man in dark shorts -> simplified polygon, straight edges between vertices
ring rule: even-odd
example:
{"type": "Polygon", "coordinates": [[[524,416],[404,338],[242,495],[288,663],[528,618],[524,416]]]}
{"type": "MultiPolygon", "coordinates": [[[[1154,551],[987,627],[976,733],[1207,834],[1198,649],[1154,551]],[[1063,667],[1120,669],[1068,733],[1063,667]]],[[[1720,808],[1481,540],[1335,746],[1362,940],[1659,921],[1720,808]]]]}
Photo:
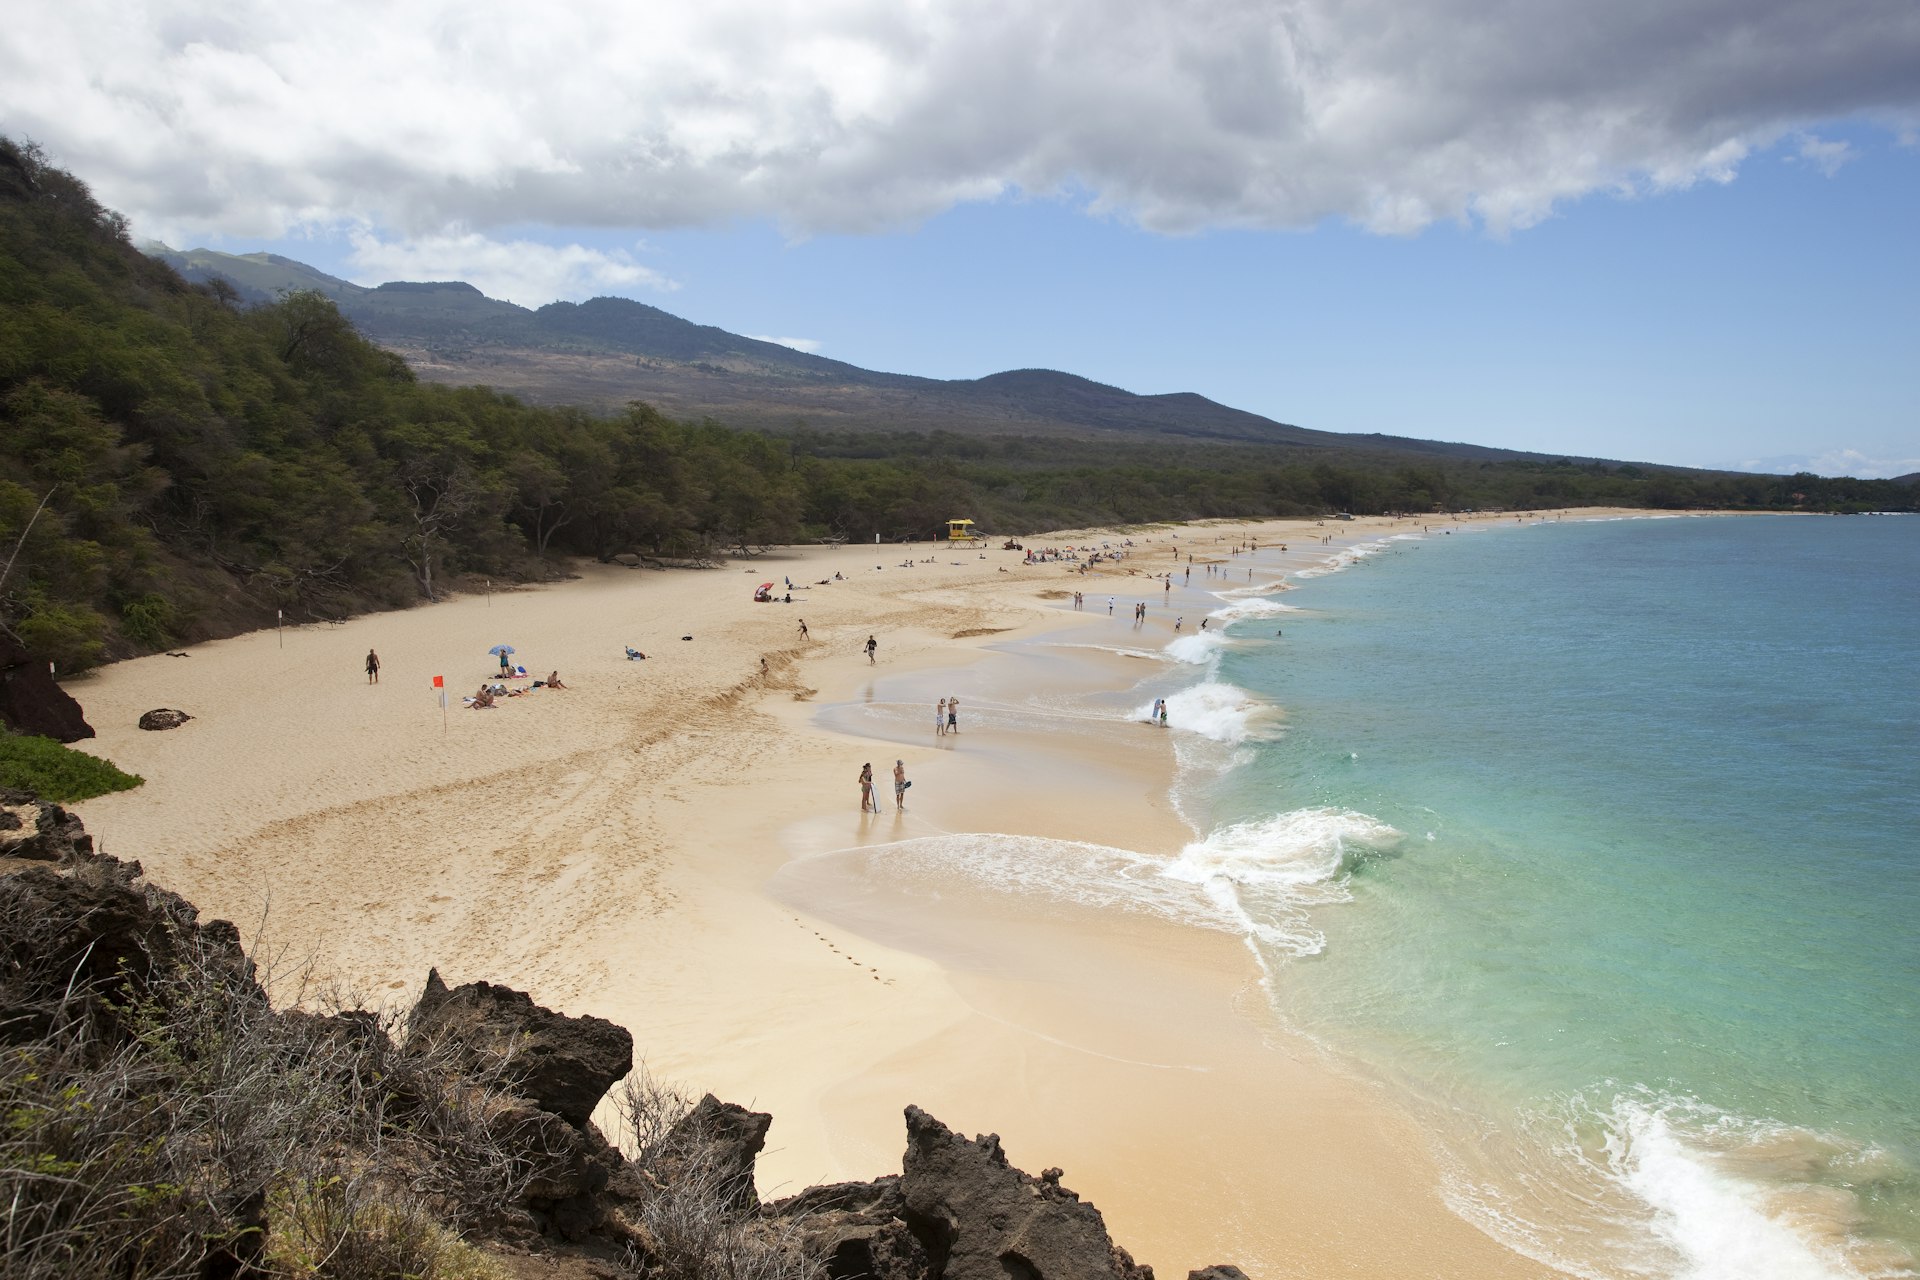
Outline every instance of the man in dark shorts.
{"type": "Polygon", "coordinates": [[[365,669],[369,684],[378,683],[380,664],[380,660],[376,652],[370,648],[365,660],[365,669]]]}

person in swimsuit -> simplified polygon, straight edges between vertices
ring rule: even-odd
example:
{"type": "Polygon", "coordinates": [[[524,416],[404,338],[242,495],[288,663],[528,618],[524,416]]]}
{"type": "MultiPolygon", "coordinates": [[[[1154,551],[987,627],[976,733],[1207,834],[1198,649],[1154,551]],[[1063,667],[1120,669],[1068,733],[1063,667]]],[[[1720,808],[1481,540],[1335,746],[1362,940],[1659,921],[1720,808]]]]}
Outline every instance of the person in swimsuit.
{"type": "Polygon", "coordinates": [[[958,698],[950,696],[947,701],[947,733],[952,734],[957,734],[957,716],[958,698]]]}
{"type": "Polygon", "coordinates": [[[800,619],[798,626],[800,637],[804,642],[810,638],[809,629],[804,619],[800,619]]]}
{"type": "Polygon", "coordinates": [[[946,731],[947,699],[943,697],[938,700],[936,707],[936,714],[935,719],[937,736],[944,736],[946,731]]]}
{"type": "Polygon", "coordinates": [[[876,803],[873,794],[873,776],[870,762],[863,764],[859,777],[859,782],[861,793],[861,812],[878,812],[876,803]]]}
{"type": "Polygon", "coordinates": [[[380,660],[374,650],[370,648],[365,660],[365,669],[369,684],[378,683],[378,679],[380,667],[380,660]]]}
{"type": "Polygon", "coordinates": [[[877,641],[874,636],[870,635],[865,647],[866,654],[869,658],[870,665],[875,664],[875,653],[877,649],[877,641]]]}
{"type": "Polygon", "coordinates": [[[904,797],[908,784],[906,779],[903,760],[897,759],[893,772],[896,812],[904,812],[904,797]]]}

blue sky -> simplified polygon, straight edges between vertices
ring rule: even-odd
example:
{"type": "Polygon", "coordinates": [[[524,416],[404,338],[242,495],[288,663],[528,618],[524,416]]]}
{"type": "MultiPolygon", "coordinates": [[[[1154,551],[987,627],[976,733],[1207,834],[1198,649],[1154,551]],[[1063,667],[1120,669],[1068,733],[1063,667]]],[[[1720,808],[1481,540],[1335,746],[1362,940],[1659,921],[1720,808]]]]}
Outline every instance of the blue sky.
{"type": "Polygon", "coordinates": [[[1579,0],[1492,7],[1471,0],[1059,3],[718,0],[635,11],[609,0],[561,6],[536,20],[514,6],[346,3],[310,22],[263,4],[153,6],[131,24],[79,0],[0,35],[0,130],[36,137],[146,233],[179,245],[282,252],[356,281],[458,277],[524,304],[614,292],[735,331],[786,340],[865,367],[955,378],[1026,366],[1060,368],[1140,392],[1190,391],[1300,425],[1703,466],[1879,475],[1920,470],[1920,6],[1876,0],[1623,0],[1601,12],[1579,0]]]}

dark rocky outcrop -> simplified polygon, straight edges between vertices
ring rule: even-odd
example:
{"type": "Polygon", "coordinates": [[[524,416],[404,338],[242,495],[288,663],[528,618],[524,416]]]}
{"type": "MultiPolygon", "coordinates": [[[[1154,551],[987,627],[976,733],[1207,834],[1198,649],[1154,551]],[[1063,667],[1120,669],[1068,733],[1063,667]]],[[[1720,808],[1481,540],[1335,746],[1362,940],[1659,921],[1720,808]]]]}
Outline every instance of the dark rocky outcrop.
{"type": "Polygon", "coordinates": [[[629,1031],[598,1017],[569,1017],[538,1006],[526,993],[480,981],[449,989],[434,969],[408,1022],[409,1035],[433,1039],[452,1038],[478,1063],[501,1067],[517,1092],[538,1108],[556,1114],[578,1128],[586,1125],[592,1112],[610,1088],[633,1068],[633,1042],[629,1031]]]}
{"type": "Polygon", "coordinates": [[[709,1180],[730,1211],[743,1214],[755,1212],[760,1208],[754,1181],[754,1167],[773,1119],[770,1114],[750,1111],[735,1104],[723,1103],[709,1092],[675,1126],[662,1145],[660,1163],[668,1178],[698,1169],[698,1175],[709,1180]]]}
{"type": "Polygon", "coordinates": [[[58,805],[39,801],[31,793],[11,788],[0,788],[0,856],[46,862],[73,862],[92,855],[93,843],[79,819],[58,805]]]}
{"type": "Polygon", "coordinates": [[[806,1253],[819,1260],[829,1280],[919,1280],[932,1274],[926,1250],[905,1223],[905,1200],[899,1176],[887,1176],[868,1183],[841,1183],[815,1187],[767,1207],[766,1212],[773,1219],[797,1223],[806,1253]]]}
{"type": "Polygon", "coordinates": [[[168,974],[187,961],[216,966],[232,979],[251,986],[252,970],[236,928],[226,921],[199,922],[197,910],[182,897],[144,883],[141,865],[97,854],[80,821],[58,805],[44,804],[19,791],[0,791],[0,856],[18,860],[0,880],[0,1041],[38,1034],[56,1003],[106,1010],[140,994],[155,974],[168,974]]]}
{"type": "MultiPolygon", "coordinates": [[[[596,1017],[571,1017],[540,1007],[525,993],[483,982],[450,988],[433,971],[401,1034],[376,1014],[355,1010],[327,1015],[271,1009],[232,924],[200,921],[187,901],[145,882],[139,866],[97,854],[77,819],[21,793],[0,791],[0,1044],[31,1046],[73,1025],[75,991],[101,1031],[90,1044],[143,1043],[121,1013],[151,1014],[155,1000],[200,999],[203,1010],[248,1006],[260,1071],[328,1081],[332,1108],[378,1108],[360,1123],[330,1123],[348,1167],[364,1170],[394,1159],[390,1186],[434,1188],[436,1210],[526,1274],[691,1280],[741,1257],[780,1258],[779,1274],[811,1273],[832,1280],[1150,1280],[1153,1273],[1112,1242],[1099,1211],[1063,1185],[1057,1168],[1033,1177],[1010,1164],[995,1135],[963,1138],[917,1107],[907,1107],[903,1173],[868,1182],[831,1184],[762,1206],[753,1175],[773,1118],[706,1095],[630,1161],[588,1119],[596,1104],[632,1066],[633,1041],[625,1030],[596,1017]],[[481,1209],[448,1198],[450,1188],[481,1186],[433,1170],[473,1167],[473,1142],[522,1174],[481,1209]],[[526,1257],[530,1249],[559,1262],[557,1271],[526,1257]]],[[[192,1229],[201,1276],[254,1277],[269,1225],[272,1165],[226,1178],[197,1210],[192,1229]]],[[[1247,1280],[1237,1268],[1220,1265],[1192,1273],[1188,1280],[1247,1280]]]]}
{"type": "Polygon", "coordinates": [[[45,660],[32,658],[18,643],[0,634],[0,722],[17,733],[47,737],[66,744],[96,735],[85,719],[80,705],[56,683],[45,660]]]}
{"type": "Polygon", "coordinates": [[[995,1134],[965,1139],[916,1106],[906,1108],[908,1140],[901,1179],[906,1223],[929,1254],[930,1274],[951,1280],[1151,1280],[1152,1270],[1136,1265],[1125,1250],[1112,1243],[1099,1210],[1060,1184],[1061,1171],[1052,1168],[1037,1178],[1011,1166],[995,1134]]]}
{"type": "Polygon", "coordinates": [[[140,729],[154,731],[173,729],[181,726],[195,718],[183,711],[166,708],[157,708],[142,714],[137,722],[140,729]]]}

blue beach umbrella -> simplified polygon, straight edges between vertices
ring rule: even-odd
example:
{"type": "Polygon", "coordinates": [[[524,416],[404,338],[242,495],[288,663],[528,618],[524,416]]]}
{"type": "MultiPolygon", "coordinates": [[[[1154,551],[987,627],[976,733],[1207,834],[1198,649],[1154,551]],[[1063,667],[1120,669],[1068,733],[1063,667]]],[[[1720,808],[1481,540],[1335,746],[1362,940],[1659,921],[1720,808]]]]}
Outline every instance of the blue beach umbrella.
{"type": "Polygon", "coordinates": [[[513,646],[504,644],[494,646],[488,650],[489,654],[497,656],[515,653],[516,651],[513,646]]]}

